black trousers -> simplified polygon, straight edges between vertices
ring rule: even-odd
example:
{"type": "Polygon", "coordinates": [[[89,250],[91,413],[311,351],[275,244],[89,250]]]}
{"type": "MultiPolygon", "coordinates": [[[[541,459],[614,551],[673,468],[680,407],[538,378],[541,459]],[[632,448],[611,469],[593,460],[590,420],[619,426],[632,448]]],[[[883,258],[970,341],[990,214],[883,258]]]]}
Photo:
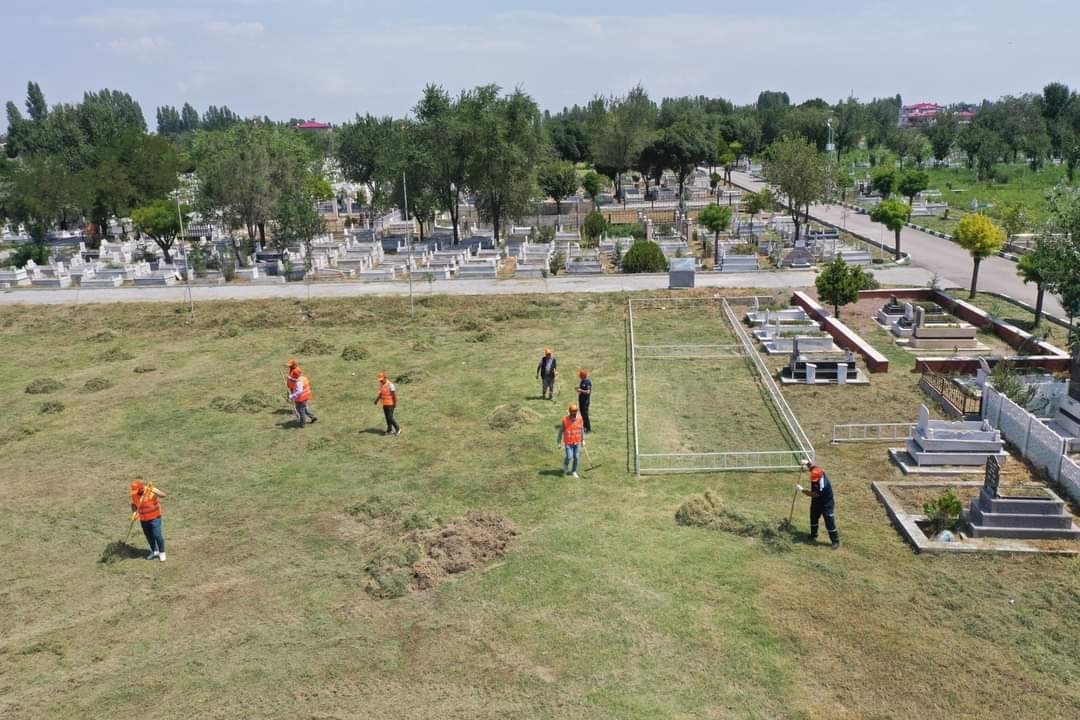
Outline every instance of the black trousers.
{"type": "Polygon", "coordinates": [[[835,502],[828,502],[821,498],[812,498],[810,508],[810,538],[815,540],[818,534],[819,520],[824,515],[826,528],[831,542],[835,543],[839,541],[839,536],[835,519],[835,502]]]}
{"type": "Polygon", "coordinates": [[[579,394],[579,409],[583,422],[583,428],[585,432],[591,432],[591,426],[589,414],[589,400],[582,401],[579,394]]]}
{"type": "Polygon", "coordinates": [[[385,406],[384,404],[383,409],[387,427],[387,432],[400,432],[400,427],[394,417],[395,406],[385,406]]]}

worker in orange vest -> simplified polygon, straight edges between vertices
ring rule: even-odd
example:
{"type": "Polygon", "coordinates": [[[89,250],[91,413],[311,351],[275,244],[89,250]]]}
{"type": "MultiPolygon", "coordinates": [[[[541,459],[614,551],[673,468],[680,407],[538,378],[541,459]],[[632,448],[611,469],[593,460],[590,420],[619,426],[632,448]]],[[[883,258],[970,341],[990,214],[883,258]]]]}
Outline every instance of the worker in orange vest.
{"type": "Polygon", "coordinates": [[[580,456],[580,451],[584,441],[584,426],[576,404],[569,404],[568,409],[568,415],[562,419],[557,436],[557,447],[565,445],[564,475],[571,475],[577,479],[580,456]]]}
{"type": "Polygon", "coordinates": [[[288,399],[293,402],[299,421],[299,427],[303,429],[308,418],[313,425],[318,419],[311,411],[308,404],[312,396],[311,382],[294,360],[290,362],[290,367],[286,382],[289,393],[288,399]]]}
{"type": "Polygon", "coordinates": [[[383,409],[387,427],[383,435],[399,435],[401,432],[401,427],[397,422],[394,415],[397,402],[396,385],[389,381],[385,372],[379,372],[377,378],[380,383],[379,394],[375,400],[375,404],[381,404],[383,409]]]}
{"type": "Polygon", "coordinates": [[[143,483],[142,478],[136,478],[131,484],[131,508],[134,516],[138,517],[142,529],[150,547],[150,553],[146,559],[151,560],[156,558],[163,562],[167,561],[163,533],[163,524],[162,511],[158,498],[166,497],[165,492],[149,483],[143,483]]]}

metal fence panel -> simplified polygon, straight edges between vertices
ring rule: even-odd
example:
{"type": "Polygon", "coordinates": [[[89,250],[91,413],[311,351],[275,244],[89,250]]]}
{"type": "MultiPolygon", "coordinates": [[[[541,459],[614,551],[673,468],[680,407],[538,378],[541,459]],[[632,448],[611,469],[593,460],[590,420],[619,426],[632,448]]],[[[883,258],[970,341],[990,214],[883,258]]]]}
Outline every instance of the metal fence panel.
{"type": "Polygon", "coordinates": [[[832,443],[853,442],[891,442],[903,440],[910,437],[915,424],[909,423],[872,423],[870,424],[839,424],[833,426],[833,432],[832,443]]]}

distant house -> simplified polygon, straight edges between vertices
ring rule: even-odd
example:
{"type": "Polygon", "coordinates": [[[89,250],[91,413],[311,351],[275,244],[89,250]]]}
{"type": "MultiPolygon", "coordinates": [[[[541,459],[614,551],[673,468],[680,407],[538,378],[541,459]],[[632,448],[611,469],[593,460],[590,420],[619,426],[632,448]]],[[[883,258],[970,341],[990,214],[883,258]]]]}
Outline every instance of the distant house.
{"type": "MultiPolygon", "coordinates": [[[[939,115],[948,111],[946,107],[930,102],[925,102],[912,105],[903,106],[899,122],[900,127],[908,127],[926,124],[933,124],[939,115]]],[[[954,112],[960,124],[969,124],[974,117],[974,112],[966,110],[954,112]]]]}
{"type": "Polygon", "coordinates": [[[332,129],[332,125],[329,123],[324,123],[311,119],[303,122],[297,123],[295,127],[300,130],[320,132],[323,131],[328,131],[332,129]]]}

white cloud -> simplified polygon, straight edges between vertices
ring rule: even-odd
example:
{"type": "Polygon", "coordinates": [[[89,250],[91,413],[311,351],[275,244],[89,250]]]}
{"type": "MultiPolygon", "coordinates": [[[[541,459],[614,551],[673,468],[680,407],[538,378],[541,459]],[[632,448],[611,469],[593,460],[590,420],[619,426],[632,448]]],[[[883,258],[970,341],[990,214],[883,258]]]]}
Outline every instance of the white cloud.
{"type": "Polygon", "coordinates": [[[221,20],[215,20],[203,23],[203,28],[206,33],[217,36],[235,38],[251,39],[261,36],[265,29],[263,23],[256,21],[242,21],[233,23],[221,20]]]}
{"type": "Polygon", "coordinates": [[[114,52],[124,54],[134,54],[146,56],[169,50],[173,47],[173,43],[169,38],[158,36],[145,35],[132,38],[117,38],[109,41],[106,46],[114,52]]]}

